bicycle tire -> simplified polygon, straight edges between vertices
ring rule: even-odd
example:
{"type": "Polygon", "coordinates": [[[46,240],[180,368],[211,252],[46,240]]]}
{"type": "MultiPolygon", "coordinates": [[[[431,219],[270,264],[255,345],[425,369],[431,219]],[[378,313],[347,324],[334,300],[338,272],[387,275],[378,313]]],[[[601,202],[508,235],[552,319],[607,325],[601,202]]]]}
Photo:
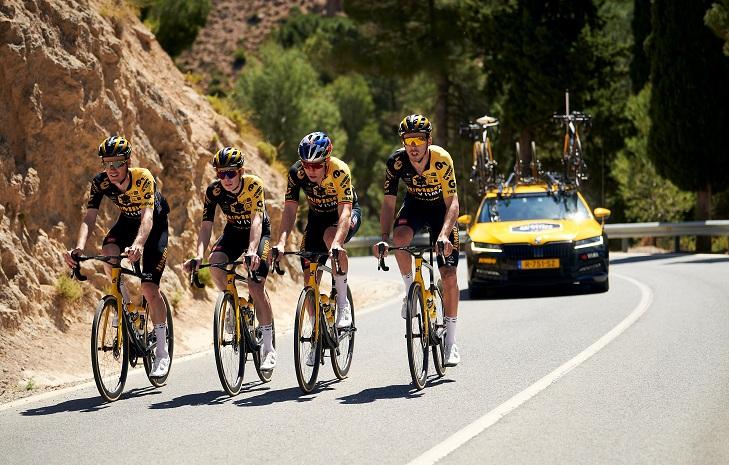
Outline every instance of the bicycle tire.
{"type": "Polygon", "coordinates": [[[225,392],[231,396],[237,395],[240,391],[244,374],[247,348],[242,335],[236,335],[238,327],[234,326],[232,334],[226,327],[226,320],[231,311],[235,316],[235,304],[233,296],[229,291],[223,291],[219,296],[216,302],[214,316],[214,351],[218,375],[225,392]]]}
{"type": "Polygon", "coordinates": [[[124,331],[124,318],[118,318],[118,323],[121,327],[122,340],[119,344],[117,328],[112,327],[113,314],[118,312],[117,302],[116,298],[107,295],[101,299],[96,309],[92,326],[91,343],[91,359],[94,378],[98,391],[105,400],[111,402],[115,401],[120,397],[126,381],[128,369],[128,341],[124,331]]]}
{"type": "MultiPolygon", "coordinates": [[[[335,333],[338,339],[338,347],[330,349],[330,356],[334,373],[337,378],[341,380],[346,378],[351,367],[353,353],[355,341],[355,311],[350,288],[347,285],[347,298],[350,304],[351,314],[351,324],[349,328],[337,329],[335,333]]],[[[336,290],[334,290],[331,297],[330,301],[336,304],[336,290]]],[[[336,312],[336,308],[333,310],[336,312]]]]}
{"type": "Polygon", "coordinates": [[[425,385],[427,377],[429,352],[430,346],[424,330],[424,325],[429,323],[423,319],[427,317],[427,312],[424,312],[421,285],[417,282],[413,282],[409,289],[406,312],[406,334],[409,368],[412,380],[417,390],[423,389],[425,385]]]}
{"type": "MultiPolygon", "coordinates": [[[[151,354],[143,358],[144,366],[147,377],[151,384],[156,387],[164,386],[169,375],[172,363],[174,350],[174,329],[171,308],[165,294],[161,292],[162,298],[165,306],[166,314],[166,337],[167,349],[170,359],[170,364],[167,373],[162,377],[150,377],[151,370],[155,357],[156,339],[153,344],[147,344],[151,354]]],[[[144,341],[148,341],[153,333],[154,323],[148,318],[145,327],[144,341]],[[150,325],[153,330],[150,332],[150,325]]]]}
{"type": "Polygon", "coordinates": [[[434,336],[440,332],[441,337],[433,337],[432,351],[434,367],[439,378],[444,376],[446,371],[444,356],[445,324],[444,315],[443,298],[441,290],[441,282],[433,291],[433,297],[436,308],[436,319],[430,321],[431,325],[431,335],[434,336]]]}
{"type": "MultiPolygon", "coordinates": [[[[255,304],[251,298],[251,303],[254,309],[254,324],[253,328],[249,328],[249,336],[256,346],[261,347],[263,342],[262,331],[259,329],[257,313],[255,309],[255,304]]],[[[266,383],[270,381],[274,370],[261,370],[260,366],[261,364],[260,351],[255,351],[252,355],[257,374],[262,383],[266,383]]],[[[272,319],[272,343],[275,350],[276,347],[275,324],[275,320],[272,319]]],[[[267,291],[263,291],[267,294],[267,291]]]]}
{"type": "Polygon", "coordinates": [[[316,308],[316,297],[313,288],[307,286],[301,293],[297,304],[294,331],[294,362],[297,379],[300,388],[305,394],[309,394],[315,386],[321,361],[322,351],[321,327],[319,332],[315,331],[316,318],[315,314],[316,308]],[[306,365],[310,351],[314,351],[313,366],[306,365]],[[316,334],[320,336],[315,339],[316,334]]]}

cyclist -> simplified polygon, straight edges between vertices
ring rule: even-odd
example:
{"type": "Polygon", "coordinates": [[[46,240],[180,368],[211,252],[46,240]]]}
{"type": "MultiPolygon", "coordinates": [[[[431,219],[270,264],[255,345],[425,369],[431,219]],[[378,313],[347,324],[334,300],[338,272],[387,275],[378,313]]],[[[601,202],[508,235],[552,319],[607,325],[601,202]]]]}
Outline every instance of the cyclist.
{"type": "MultiPolygon", "coordinates": [[[[303,188],[307,198],[309,207],[308,218],[303,240],[302,249],[311,252],[330,252],[339,249],[339,262],[344,275],[333,273],[337,295],[337,327],[345,328],[352,324],[351,310],[347,296],[347,255],[343,245],[351,239],[360,227],[361,212],[356,193],[352,185],[349,167],[341,160],[331,155],[333,144],[325,132],[312,132],[303,138],[298,147],[299,160],[294,163],[289,170],[287,189],[278,244],[274,246],[283,252],[287,237],[295,222],[300,192],[303,188]]],[[[304,272],[304,282],[308,281],[308,260],[301,259],[304,272]]],[[[319,261],[325,263],[326,257],[319,261]]]]}
{"type": "MultiPolygon", "coordinates": [[[[440,146],[432,145],[432,125],[427,117],[413,113],[402,120],[398,130],[403,146],[394,152],[387,160],[384,187],[384,196],[380,217],[382,240],[373,246],[373,253],[378,256],[378,245],[383,244],[387,253],[394,218],[393,242],[396,247],[410,245],[415,234],[427,225],[444,245],[444,255],[436,257],[443,282],[443,294],[446,328],[445,363],[448,367],[459,364],[460,356],[455,341],[459,293],[456,271],[459,253],[459,239],[456,223],[459,209],[453,161],[448,152],[440,146]],[[394,219],[399,179],[405,183],[407,190],[402,207],[394,219]]],[[[406,252],[396,251],[395,255],[405,286],[406,294],[413,281],[412,259],[406,252]]],[[[406,315],[406,297],[401,310],[402,318],[406,315]]]]}
{"type": "MultiPolygon", "coordinates": [[[[110,136],[99,145],[98,152],[104,170],[93,178],[90,189],[90,197],[86,206],[87,210],[79,230],[76,247],[66,252],[63,257],[70,267],[78,265],[75,257],[83,252],[89,233],[95,226],[99,207],[104,196],[108,197],[120,210],[120,215],[103,240],[102,255],[108,256],[119,255],[123,249],[130,261],[135,262],[142,258],[142,279],[141,290],[149,306],[157,341],[166,341],[166,308],[158,286],[166,264],[168,236],[168,219],[169,205],[158,189],[155,179],[147,169],[130,166],[132,150],[129,140],[119,136],[110,136]]],[[[170,364],[170,359],[166,345],[158,343],[150,377],[162,377],[167,374],[170,364]]],[[[123,301],[129,301],[126,289],[122,287],[123,301]]],[[[111,324],[118,325],[116,316],[111,324]]],[[[111,266],[105,265],[109,275],[111,266]]]]}
{"type": "MultiPolygon", "coordinates": [[[[244,173],[244,154],[239,148],[226,147],[219,150],[213,157],[211,162],[216,171],[218,179],[210,184],[206,191],[201,224],[199,230],[195,257],[184,262],[184,269],[189,272],[198,267],[210,241],[216,207],[219,206],[228,220],[223,232],[213,247],[208,259],[210,263],[222,263],[235,260],[243,254],[251,260],[250,268],[262,279],[259,284],[250,279],[248,286],[256,307],[256,312],[263,338],[261,349],[261,370],[272,370],[276,364],[276,352],[273,346],[273,318],[271,305],[265,290],[265,281],[268,271],[267,261],[270,250],[270,221],[265,208],[263,181],[257,176],[244,173]]],[[[223,269],[212,267],[211,274],[215,285],[220,292],[227,287],[226,273],[223,269]]],[[[226,323],[226,331],[234,332],[232,311],[226,323]]]]}

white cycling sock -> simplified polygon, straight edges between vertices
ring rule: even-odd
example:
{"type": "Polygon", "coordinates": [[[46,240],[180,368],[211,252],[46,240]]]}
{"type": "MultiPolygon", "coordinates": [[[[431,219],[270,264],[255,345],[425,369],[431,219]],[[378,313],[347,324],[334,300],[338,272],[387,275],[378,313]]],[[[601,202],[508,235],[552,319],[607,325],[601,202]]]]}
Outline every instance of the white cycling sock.
{"type": "Polygon", "coordinates": [[[450,348],[455,342],[456,330],[457,317],[453,317],[445,316],[444,318],[446,325],[446,336],[445,345],[450,348]]]}
{"type": "Polygon", "coordinates": [[[154,325],[154,330],[157,342],[156,351],[156,358],[159,359],[168,356],[166,344],[166,323],[163,323],[154,325]]]}
{"type": "Polygon", "coordinates": [[[335,273],[334,280],[335,288],[337,292],[337,306],[339,307],[343,306],[347,304],[347,275],[336,275],[335,273]]]}
{"type": "Polygon", "coordinates": [[[267,325],[261,325],[258,327],[262,330],[263,348],[263,352],[264,354],[274,350],[273,343],[272,338],[273,340],[273,327],[272,323],[267,325]]]}
{"type": "Polygon", "coordinates": [[[402,275],[402,277],[405,287],[405,293],[407,294],[412,283],[413,283],[414,279],[412,272],[410,272],[410,273],[402,275]]]}

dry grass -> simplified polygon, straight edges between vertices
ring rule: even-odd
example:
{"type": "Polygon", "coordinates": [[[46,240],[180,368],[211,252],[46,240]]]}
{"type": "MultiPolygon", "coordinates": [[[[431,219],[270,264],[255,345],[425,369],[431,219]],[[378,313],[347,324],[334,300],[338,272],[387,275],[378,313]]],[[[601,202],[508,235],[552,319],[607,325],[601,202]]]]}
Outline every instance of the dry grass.
{"type": "Polygon", "coordinates": [[[57,295],[64,300],[70,302],[76,301],[82,297],[83,291],[80,284],[75,280],[64,274],[56,278],[55,287],[57,295]]]}

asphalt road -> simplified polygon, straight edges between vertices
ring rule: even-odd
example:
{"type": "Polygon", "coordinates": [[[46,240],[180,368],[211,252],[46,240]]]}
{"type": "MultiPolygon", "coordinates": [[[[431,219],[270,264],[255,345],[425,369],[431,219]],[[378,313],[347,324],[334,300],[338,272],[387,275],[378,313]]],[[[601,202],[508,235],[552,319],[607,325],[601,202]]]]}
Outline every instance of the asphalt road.
{"type": "MultiPolygon", "coordinates": [[[[0,463],[118,463],[122,462],[185,463],[220,461],[246,463],[431,463],[437,458],[448,464],[476,463],[515,464],[729,464],[729,257],[702,255],[635,256],[615,255],[612,259],[610,292],[603,294],[544,291],[480,301],[461,301],[457,338],[463,362],[419,392],[411,389],[399,302],[358,314],[355,354],[349,379],[336,381],[329,365],[322,367],[316,392],[302,396],[294,375],[291,333],[278,334],[279,364],[270,384],[260,384],[251,365],[243,392],[233,399],[221,391],[212,352],[174,361],[167,387],[153,389],[139,369],[131,372],[123,398],[113,404],[103,403],[93,386],[0,408],[0,463]]],[[[353,259],[352,274],[378,274],[374,259],[353,259]]],[[[389,277],[398,280],[393,260],[389,277]]]]}

